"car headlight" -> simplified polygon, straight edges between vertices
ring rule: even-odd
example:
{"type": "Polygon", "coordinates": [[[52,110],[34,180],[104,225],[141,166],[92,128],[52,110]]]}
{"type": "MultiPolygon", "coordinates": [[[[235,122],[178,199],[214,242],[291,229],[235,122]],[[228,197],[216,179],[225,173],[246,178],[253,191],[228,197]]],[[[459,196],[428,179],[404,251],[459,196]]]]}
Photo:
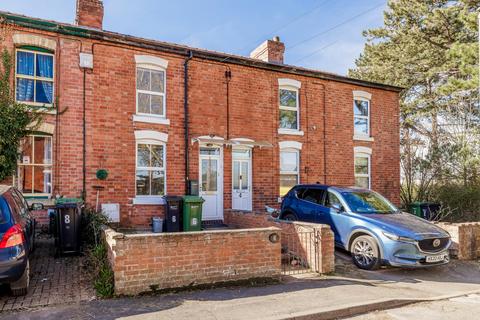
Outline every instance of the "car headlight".
{"type": "Polygon", "coordinates": [[[388,238],[394,241],[399,241],[413,243],[415,242],[415,240],[410,238],[406,237],[399,236],[391,233],[385,232],[382,233],[388,238]]]}

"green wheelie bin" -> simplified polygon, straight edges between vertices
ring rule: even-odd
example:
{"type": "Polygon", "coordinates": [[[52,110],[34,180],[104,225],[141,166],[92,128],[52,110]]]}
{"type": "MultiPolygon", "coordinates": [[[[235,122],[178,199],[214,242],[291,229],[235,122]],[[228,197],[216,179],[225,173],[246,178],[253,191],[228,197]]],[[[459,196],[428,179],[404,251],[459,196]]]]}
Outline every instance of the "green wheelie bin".
{"type": "Polygon", "coordinates": [[[204,200],[203,198],[196,196],[185,195],[187,196],[183,196],[183,231],[187,232],[190,231],[201,231],[202,211],[202,207],[204,200]]]}

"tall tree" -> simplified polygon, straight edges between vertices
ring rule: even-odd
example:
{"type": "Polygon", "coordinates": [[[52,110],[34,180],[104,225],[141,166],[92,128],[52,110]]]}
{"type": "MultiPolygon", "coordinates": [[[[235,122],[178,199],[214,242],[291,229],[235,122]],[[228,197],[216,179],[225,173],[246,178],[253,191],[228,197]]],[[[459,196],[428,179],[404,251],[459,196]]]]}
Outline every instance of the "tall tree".
{"type": "MultiPolygon", "coordinates": [[[[470,135],[478,133],[474,128],[479,126],[478,35],[477,15],[480,9],[480,0],[390,0],[384,16],[384,27],[368,30],[363,33],[367,40],[364,51],[356,61],[356,67],[348,72],[351,77],[397,85],[405,88],[401,96],[402,143],[410,149],[402,153],[415,157],[426,158],[423,151],[427,150],[427,160],[431,161],[427,167],[422,160],[422,173],[425,168],[431,171],[427,175],[431,181],[432,175],[437,178],[445,173],[445,151],[463,151],[464,156],[467,149],[472,151],[477,148],[460,147],[445,143],[447,138],[459,138],[459,135],[466,134],[470,137],[458,139],[458,143],[473,143],[470,135]],[[412,141],[415,145],[423,144],[422,152],[411,152],[412,141]]],[[[418,162],[411,160],[402,167],[418,162]]],[[[469,152],[468,157],[475,157],[475,153],[469,152]]],[[[476,163],[467,159],[463,163],[476,163]]]]}

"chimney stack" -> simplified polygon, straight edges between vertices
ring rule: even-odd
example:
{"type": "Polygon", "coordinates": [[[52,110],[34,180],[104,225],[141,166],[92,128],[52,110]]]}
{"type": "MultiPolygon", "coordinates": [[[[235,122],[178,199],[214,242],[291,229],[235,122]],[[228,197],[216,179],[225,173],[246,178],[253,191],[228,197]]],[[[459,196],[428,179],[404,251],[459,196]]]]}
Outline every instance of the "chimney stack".
{"type": "Polygon", "coordinates": [[[76,7],[76,25],[88,27],[98,29],[103,29],[104,5],[102,0],[77,0],[76,7]]]}
{"type": "Polygon", "coordinates": [[[254,59],[258,59],[267,62],[282,64],[284,63],[284,56],[285,46],[283,42],[281,42],[279,37],[275,36],[272,40],[267,40],[264,42],[250,53],[250,57],[254,59]]]}

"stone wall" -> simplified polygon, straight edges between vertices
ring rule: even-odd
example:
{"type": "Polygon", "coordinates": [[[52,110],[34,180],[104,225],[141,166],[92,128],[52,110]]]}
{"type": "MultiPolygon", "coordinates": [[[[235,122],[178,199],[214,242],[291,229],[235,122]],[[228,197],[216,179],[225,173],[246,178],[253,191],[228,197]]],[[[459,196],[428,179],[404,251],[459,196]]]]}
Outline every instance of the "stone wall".
{"type": "Polygon", "coordinates": [[[334,271],[335,262],[334,253],[334,237],[333,233],[328,225],[295,221],[286,221],[272,218],[271,216],[264,213],[235,211],[227,210],[224,214],[225,223],[230,226],[241,228],[275,227],[281,229],[283,251],[293,251],[303,259],[308,260],[312,271],[320,273],[329,273],[334,271]],[[313,239],[308,235],[311,231],[313,234],[313,239]]]}
{"type": "Polygon", "coordinates": [[[279,239],[279,228],[269,228],[208,231],[181,233],[165,233],[123,234],[108,228],[104,229],[104,234],[108,250],[108,257],[114,273],[115,293],[119,295],[131,295],[156,290],[222,282],[244,280],[254,278],[274,278],[281,275],[281,250],[280,241],[272,242],[271,235],[276,234],[279,239]]]}
{"type": "Polygon", "coordinates": [[[451,249],[452,255],[456,257],[461,260],[473,260],[480,259],[480,223],[438,223],[438,225],[450,233],[453,243],[451,249]]]}

